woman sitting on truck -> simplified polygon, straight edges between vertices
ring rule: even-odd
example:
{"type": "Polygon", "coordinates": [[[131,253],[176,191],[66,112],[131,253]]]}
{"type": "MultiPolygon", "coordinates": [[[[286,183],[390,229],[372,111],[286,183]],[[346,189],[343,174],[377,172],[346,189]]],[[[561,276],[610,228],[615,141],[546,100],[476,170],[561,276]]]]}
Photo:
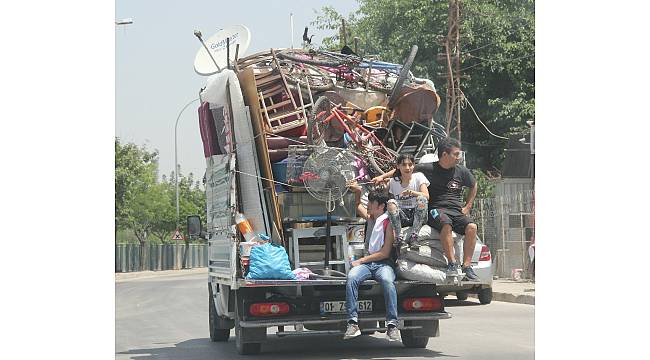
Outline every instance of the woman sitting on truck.
{"type": "Polygon", "coordinates": [[[418,172],[413,172],[415,164],[415,160],[413,154],[402,154],[397,157],[395,174],[389,179],[388,189],[389,193],[393,195],[394,199],[389,200],[387,208],[389,219],[396,233],[396,246],[400,246],[404,239],[408,243],[416,239],[420,228],[427,222],[428,198],[429,200],[428,186],[430,183],[422,173],[418,172]],[[401,230],[403,226],[410,226],[409,235],[401,238],[401,230]]]}

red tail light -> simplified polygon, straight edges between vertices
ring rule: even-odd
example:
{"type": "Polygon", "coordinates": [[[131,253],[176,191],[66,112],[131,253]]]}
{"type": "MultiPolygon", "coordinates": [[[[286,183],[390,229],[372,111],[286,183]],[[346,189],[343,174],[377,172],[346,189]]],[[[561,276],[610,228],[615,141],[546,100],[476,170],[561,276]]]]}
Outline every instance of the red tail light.
{"type": "Polygon", "coordinates": [[[488,247],[489,246],[483,245],[481,251],[479,259],[479,261],[490,261],[491,259],[491,254],[488,247]]]}
{"type": "Polygon", "coordinates": [[[438,298],[430,298],[408,298],[404,300],[402,304],[404,309],[407,311],[436,311],[442,309],[442,301],[438,298]]]}
{"type": "Polygon", "coordinates": [[[272,302],[270,303],[255,303],[250,305],[249,309],[249,313],[254,316],[274,316],[283,315],[289,313],[289,304],[285,302],[272,302]]]}

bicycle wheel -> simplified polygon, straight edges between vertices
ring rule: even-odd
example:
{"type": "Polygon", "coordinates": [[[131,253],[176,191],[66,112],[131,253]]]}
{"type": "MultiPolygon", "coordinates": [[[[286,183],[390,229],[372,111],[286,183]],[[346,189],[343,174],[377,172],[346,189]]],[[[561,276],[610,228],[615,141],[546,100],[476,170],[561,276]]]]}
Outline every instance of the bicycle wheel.
{"type": "Polygon", "coordinates": [[[331,113],[332,106],[330,100],[324,96],[320,96],[315,103],[307,122],[307,144],[322,146],[339,143],[342,138],[345,131],[339,122],[333,119],[325,124],[324,121],[331,113]]]}
{"type": "Polygon", "coordinates": [[[393,88],[389,97],[388,107],[393,108],[396,104],[397,100],[405,81],[407,78],[411,67],[418,50],[418,45],[413,45],[410,53],[401,71],[398,79],[393,88]]]}
{"type": "Polygon", "coordinates": [[[367,159],[370,164],[373,171],[377,175],[381,175],[395,168],[395,161],[398,155],[396,152],[384,146],[376,145],[370,145],[367,152],[367,159]]]}
{"type": "Polygon", "coordinates": [[[290,83],[295,84],[300,83],[300,86],[306,89],[308,80],[310,90],[321,91],[332,90],[335,86],[334,82],[327,72],[315,66],[307,64],[298,63],[288,60],[280,60],[279,63],[281,70],[285,76],[286,80],[290,83]]]}
{"type": "Polygon", "coordinates": [[[299,63],[308,64],[316,66],[338,67],[344,63],[344,60],[319,52],[311,51],[307,52],[300,50],[292,49],[278,51],[276,55],[279,59],[283,59],[299,63]]]}

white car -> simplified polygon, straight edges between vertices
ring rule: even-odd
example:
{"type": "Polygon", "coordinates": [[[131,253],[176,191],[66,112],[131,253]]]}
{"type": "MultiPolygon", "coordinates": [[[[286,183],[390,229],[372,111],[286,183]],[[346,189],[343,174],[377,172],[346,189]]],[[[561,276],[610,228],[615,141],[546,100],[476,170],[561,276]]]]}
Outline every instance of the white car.
{"type": "MultiPolygon", "coordinates": [[[[480,280],[476,281],[461,281],[459,285],[453,284],[442,284],[437,286],[438,292],[443,297],[450,294],[455,293],[458,300],[466,300],[469,293],[476,293],[481,304],[489,304],[492,300],[492,283],[493,279],[492,258],[488,246],[483,244],[477,236],[476,245],[472,256],[471,267],[478,276],[480,280]]],[[[463,238],[458,236],[455,240],[454,246],[457,259],[462,259],[463,255],[463,238]]]]}

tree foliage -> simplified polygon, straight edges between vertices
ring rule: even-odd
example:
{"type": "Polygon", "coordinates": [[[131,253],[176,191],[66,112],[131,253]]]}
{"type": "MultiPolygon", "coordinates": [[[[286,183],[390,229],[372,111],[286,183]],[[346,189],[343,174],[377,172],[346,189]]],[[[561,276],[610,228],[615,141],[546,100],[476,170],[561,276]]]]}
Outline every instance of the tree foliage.
{"type": "MultiPolygon", "coordinates": [[[[495,184],[493,180],[485,173],[479,169],[472,169],[471,171],[474,176],[477,183],[478,187],[476,198],[489,198],[494,196],[494,192],[495,184]]],[[[469,192],[469,188],[465,188],[463,192],[463,198],[466,199],[469,192]]]]}
{"type": "MultiPolygon", "coordinates": [[[[460,4],[461,73],[470,77],[461,79],[461,89],[483,123],[494,133],[501,136],[520,134],[528,131],[526,121],[534,119],[534,33],[534,0],[462,0],[460,4]]],[[[447,72],[446,61],[438,60],[438,55],[445,52],[443,40],[448,32],[449,1],[413,0],[358,0],[359,9],[346,18],[346,27],[349,44],[354,36],[359,38],[360,55],[377,55],[383,60],[398,63],[403,63],[412,45],[418,45],[419,49],[412,70],[415,75],[433,80],[442,99],[443,105],[436,115],[436,120],[444,125],[444,101],[447,86],[445,77],[439,75],[447,72]]],[[[468,104],[464,104],[461,116],[463,146],[468,152],[468,163],[471,167],[492,170],[500,168],[505,141],[490,135],[480,123],[468,104]]],[[[327,6],[316,12],[316,19],[311,23],[320,29],[339,29],[342,17],[333,7],[327,6]]],[[[321,47],[333,50],[342,48],[339,33],[324,39],[314,39],[314,44],[321,40],[321,47]]]]}
{"type": "Polygon", "coordinates": [[[115,202],[116,229],[123,230],[127,229],[133,232],[138,241],[142,246],[146,242],[171,242],[171,237],[177,226],[183,232],[187,216],[201,214],[205,208],[205,194],[199,182],[195,181],[192,173],[186,176],[179,172],[179,212],[180,216],[177,221],[176,210],[176,186],[174,172],[169,177],[162,175],[162,181],[157,181],[157,151],[149,151],[144,147],[140,147],[132,143],[122,144],[116,137],[115,144],[115,154],[116,158],[115,181],[116,185],[115,202]]]}
{"type": "Polygon", "coordinates": [[[119,138],[115,138],[115,211],[116,233],[118,229],[129,227],[133,220],[134,213],[133,208],[135,200],[155,182],[158,150],[150,151],[143,146],[141,147],[131,143],[121,144],[119,138]]]}

